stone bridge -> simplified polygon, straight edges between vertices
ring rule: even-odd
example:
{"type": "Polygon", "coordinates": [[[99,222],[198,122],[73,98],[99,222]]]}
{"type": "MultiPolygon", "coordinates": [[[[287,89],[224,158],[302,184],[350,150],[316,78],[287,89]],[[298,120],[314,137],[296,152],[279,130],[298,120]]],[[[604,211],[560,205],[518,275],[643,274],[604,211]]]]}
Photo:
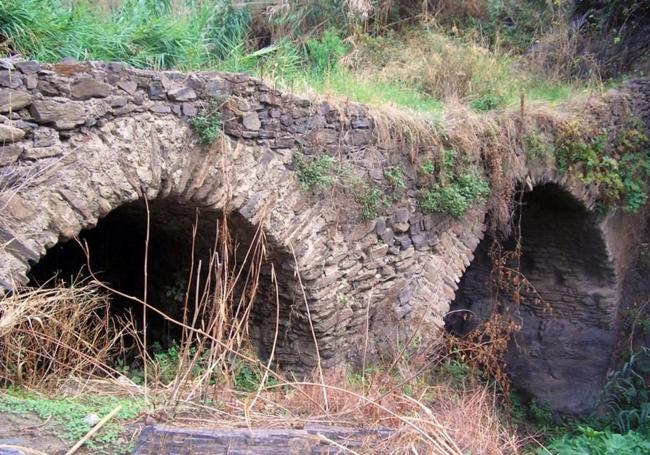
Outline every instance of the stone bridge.
{"type": "MultiPolygon", "coordinates": [[[[480,313],[489,306],[486,222],[487,204],[478,202],[460,220],[447,215],[419,213],[414,190],[408,189],[403,199],[374,220],[365,220],[351,202],[355,196],[331,190],[312,195],[301,188],[294,167],[294,155],[313,156],[325,153],[344,163],[359,163],[369,180],[385,185],[382,169],[397,163],[409,168],[408,150],[398,141],[384,141],[386,132],[367,108],[355,104],[312,101],[278,91],[255,78],[234,74],[155,72],[127,68],[120,64],[83,63],[48,65],[25,61],[0,72],[0,286],[8,290],[44,282],[56,273],[74,275],[86,262],[72,237],[85,236],[105,280],[124,292],[141,292],[142,255],[147,199],[151,220],[150,274],[152,294],[185,274],[190,262],[192,227],[199,212],[197,248],[201,255],[212,247],[214,225],[226,215],[240,245],[248,245],[262,229],[268,257],[262,271],[262,288],[252,314],[251,335],[261,357],[268,356],[276,329],[276,302],[270,278],[272,263],[279,290],[279,334],[275,355],[280,367],[304,373],[316,367],[317,352],[326,368],[357,364],[383,353],[398,354],[406,339],[424,343],[438,338],[451,304],[480,313]],[[223,134],[213,145],[203,145],[187,121],[215,103],[220,109],[223,134]]],[[[509,354],[514,382],[561,411],[582,411],[589,408],[606,375],[614,345],[623,280],[642,219],[617,212],[602,218],[591,211],[595,200],[590,189],[549,169],[525,170],[519,179],[528,183],[521,223],[524,254],[522,269],[546,303],[545,307],[521,306],[522,327],[509,354]]]]}

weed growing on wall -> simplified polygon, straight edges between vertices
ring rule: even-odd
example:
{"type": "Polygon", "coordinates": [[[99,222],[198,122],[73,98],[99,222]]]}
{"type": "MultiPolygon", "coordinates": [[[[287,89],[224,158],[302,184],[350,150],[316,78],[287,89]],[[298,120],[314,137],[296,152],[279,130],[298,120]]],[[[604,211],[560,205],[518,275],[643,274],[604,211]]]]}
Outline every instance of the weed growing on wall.
{"type": "Polygon", "coordinates": [[[547,166],[552,164],[555,160],[555,147],[552,139],[546,137],[538,131],[531,131],[525,135],[526,154],[529,162],[538,165],[547,166]]]}
{"type": "Polygon", "coordinates": [[[602,201],[607,208],[620,208],[629,212],[637,212],[646,204],[648,196],[648,183],[650,179],[650,153],[648,137],[643,133],[643,125],[636,119],[631,119],[615,132],[604,128],[594,131],[589,131],[581,121],[574,120],[566,124],[560,131],[555,143],[557,166],[560,171],[578,174],[584,183],[597,185],[601,192],[602,201]]]}
{"type": "Polygon", "coordinates": [[[293,159],[294,167],[299,181],[303,189],[310,191],[320,191],[332,187],[337,180],[338,168],[338,164],[336,159],[328,155],[323,154],[313,158],[309,159],[300,153],[295,153],[293,159]]]}
{"type": "Polygon", "coordinates": [[[436,183],[426,190],[421,193],[420,205],[423,211],[430,213],[435,212],[447,213],[455,217],[459,218],[476,202],[482,199],[488,195],[490,191],[488,182],[478,169],[472,169],[456,177],[453,177],[451,181],[444,185],[436,183]]]}
{"type": "Polygon", "coordinates": [[[401,166],[397,165],[398,166],[394,166],[386,168],[383,173],[390,186],[392,190],[395,194],[396,197],[407,188],[405,177],[401,166]]]}
{"type": "Polygon", "coordinates": [[[192,129],[198,135],[199,143],[206,146],[211,144],[222,134],[222,119],[221,114],[218,110],[219,107],[215,102],[204,107],[199,113],[199,114],[189,120],[189,124],[192,129]]]}
{"type": "Polygon", "coordinates": [[[420,165],[420,172],[430,177],[432,181],[427,188],[420,191],[419,202],[421,209],[427,213],[446,213],[458,218],[462,216],[473,204],[487,196],[490,192],[489,182],[476,166],[459,166],[455,152],[451,150],[443,150],[438,163],[426,161],[420,165]]]}
{"type": "Polygon", "coordinates": [[[372,187],[364,191],[359,198],[359,202],[362,207],[362,214],[364,219],[369,220],[377,218],[380,214],[381,209],[390,205],[390,202],[383,190],[377,187],[372,187]]]}

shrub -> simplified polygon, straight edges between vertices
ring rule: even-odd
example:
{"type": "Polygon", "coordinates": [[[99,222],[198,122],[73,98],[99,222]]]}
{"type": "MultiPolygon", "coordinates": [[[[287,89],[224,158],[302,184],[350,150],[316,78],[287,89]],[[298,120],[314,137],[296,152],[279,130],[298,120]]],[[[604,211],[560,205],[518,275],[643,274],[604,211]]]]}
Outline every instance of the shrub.
{"type": "Polygon", "coordinates": [[[190,126],[198,136],[200,145],[210,145],[221,135],[222,129],[222,120],[221,115],[216,104],[210,104],[201,110],[197,116],[191,118],[189,121],[190,126]]]}
{"type": "Polygon", "coordinates": [[[453,176],[449,182],[444,184],[439,183],[435,183],[420,193],[420,206],[424,212],[436,212],[447,213],[455,217],[459,218],[477,201],[485,197],[489,194],[490,190],[487,180],[476,167],[464,172],[458,176],[453,176]]]}
{"type": "Polygon", "coordinates": [[[296,171],[298,179],[303,189],[311,191],[321,191],[334,185],[336,181],[337,168],[337,163],[336,159],[328,155],[323,154],[309,160],[306,160],[302,154],[296,153],[294,156],[294,167],[296,171]]]}

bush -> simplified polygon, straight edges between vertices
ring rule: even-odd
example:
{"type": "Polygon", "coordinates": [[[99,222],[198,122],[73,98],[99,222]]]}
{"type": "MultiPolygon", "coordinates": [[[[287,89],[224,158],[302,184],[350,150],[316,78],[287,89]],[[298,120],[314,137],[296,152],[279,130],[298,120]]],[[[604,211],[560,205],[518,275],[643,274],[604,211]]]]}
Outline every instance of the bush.
{"type": "Polygon", "coordinates": [[[336,159],[328,155],[320,155],[307,161],[302,154],[296,153],[294,156],[294,167],[296,171],[298,179],[303,189],[311,191],[321,191],[334,185],[336,181],[336,167],[337,163],[336,159]]]}
{"type": "Polygon", "coordinates": [[[200,145],[210,145],[221,135],[222,129],[222,120],[221,115],[216,104],[212,104],[203,108],[199,114],[189,120],[189,124],[198,136],[200,145]]]}
{"type": "Polygon", "coordinates": [[[486,178],[475,168],[464,172],[458,176],[453,176],[447,184],[435,183],[421,193],[420,198],[420,206],[424,212],[437,212],[446,213],[459,218],[477,201],[487,196],[490,192],[490,188],[486,178]]]}

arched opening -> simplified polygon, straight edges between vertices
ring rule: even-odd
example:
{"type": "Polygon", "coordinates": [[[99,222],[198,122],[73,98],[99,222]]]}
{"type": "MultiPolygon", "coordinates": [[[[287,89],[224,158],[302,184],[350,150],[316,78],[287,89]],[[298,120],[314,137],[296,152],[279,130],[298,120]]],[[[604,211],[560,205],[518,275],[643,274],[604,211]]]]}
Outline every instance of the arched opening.
{"type": "Polygon", "coordinates": [[[500,243],[507,250],[513,250],[519,241],[521,254],[503,264],[514,273],[502,275],[493,274],[494,268],[491,252],[494,238],[487,236],[477,248],[474,259],[462,278],[446,322],[448,330],[463,335],[495,311],[512,317],[521,328],[511,338],[506,356],[508,371],[514,386],[526,397],[549,405],[558,412],[582,413],[592,409],[605,378],[614,341],[613,321],[617,297],[617,290],[614,273],[596,217],[569,193],[556,184],[546,184],[524,194],[520,205],[514,215],[514,234],[500,243]],[[513,286],[512,282],[503,282],[516,277],[521,298],[518,305],[503,287],[513,286]]]}
{"type": "MultiPolygon", "coordinates": [[[[276,296],[274,283],[271,279],[271,267],[283,255],[269,245],[261,246],[264,241],[257,228],[238,213],[229,213],[225,218],[222,211],[185,206],[172,200],[153,200],[147,205],[141,200],[117,208],[98,221],[95,227],[82,231],[78,236],[80,242],[71,240],[54,245],[29,271],[30,285],[68,284],[74,281],[90,277],[90,269],[96,278],[108,286],[111,299],[111,311],[120,316],[130,312],[137,324],[142,320],[143,305],[119,294],[143,298],[146,284],[148,304],[177,321],[192,321],[197,300],[204,298],[226,300],[230,311],[238,317],[245,311],[251,311],[245,318],[249,323],[245,330],[261,358],[268,357],[275,330],[276,305],[281,305],[283,318],[286,313],[289,280],[283,275],[276,279],[282,296],[276,296]],[[145,279],[145,246],[147,250],[147,263],[145,279]],[[79,243],[87,245],[88,256],[79,243]],[[149,239],[147,243],[147,223],[149,227],[149,239]]],[[[147,311],[147,332],[150,347],[155,343],[165,348],[180,340],[182,327],[151,311],[147,311]]]]}

